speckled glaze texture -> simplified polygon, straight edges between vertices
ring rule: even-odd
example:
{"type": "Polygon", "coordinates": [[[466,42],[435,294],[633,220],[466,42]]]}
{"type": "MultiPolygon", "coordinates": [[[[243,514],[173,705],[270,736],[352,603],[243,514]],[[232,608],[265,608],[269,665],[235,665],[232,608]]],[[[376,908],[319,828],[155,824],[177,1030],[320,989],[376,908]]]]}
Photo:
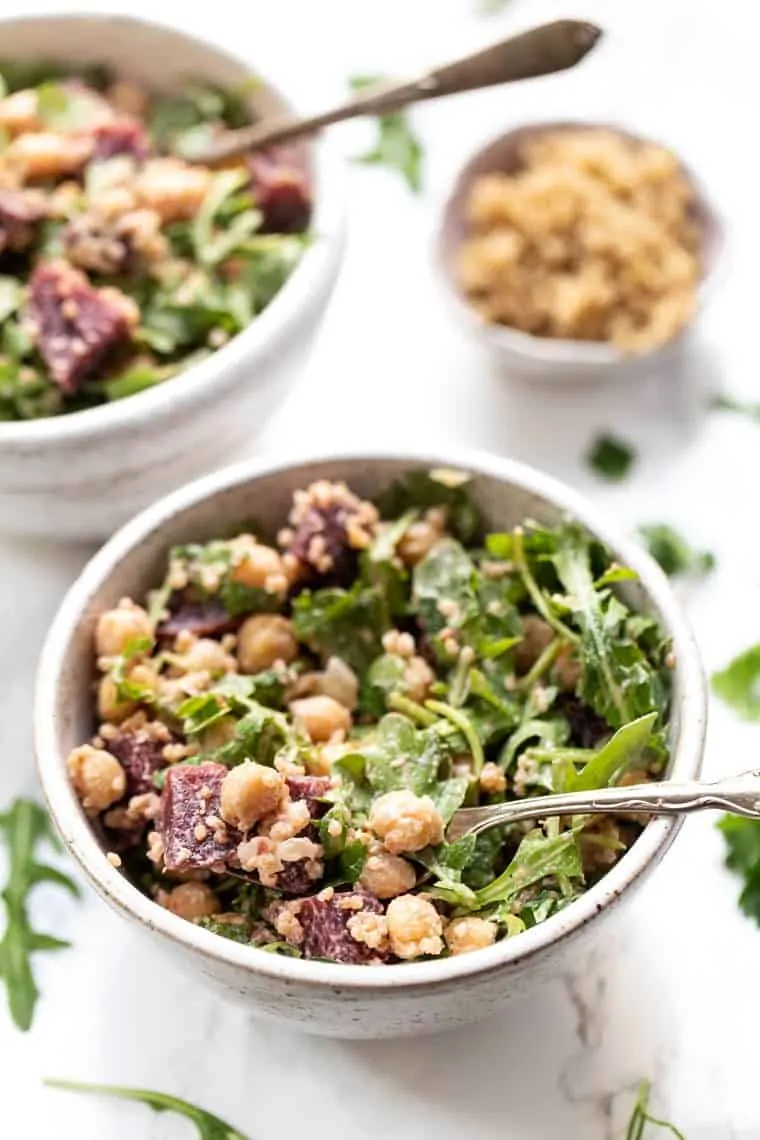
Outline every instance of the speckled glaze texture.
{"type": "MultiPolygon", "coordinates": [[[[634,140],[642,138],[614,124],[562,121],[528,124],[496,138],[472,156],[459,175],[442,212],[437,239],[437,256],[446,293],[454,316],[468,333],[475,338],[512,374],[550,382],[608,379],[637,376],[681,351],[685,335],[640,356],[625,355],[609,344],[537,337],[508,327],[487,322],[469,306],[463,297],[456,277],[456,255],[466,233],[466,205],[473,182],[486,173],[512,173],[518,169],[520,147],[527,138],[554,131],[602,127],[634,140]]],[[[709,293],[725,242],[724,228],[705,192],[689,169],[684,166],[684,171],[695,190],[697,204],[695,215],[702,231],[704,259],[699,302],[701,307],[709,293]]]]}
{"type": "MultiPolygon", "coordinates": [[[[119,402],[70,415],[23,423],[0,423],[0,531],[66,540],[102,541],[138,510],[183,483],[249,453],[257,432],[287,395],[305,357],[337,277],[343,248],[345,166],[322,141],[311,148],[310,161],[314,186],[313,243],[275,299],[247,329],[209,359],[152,390],[119,402]]],[[[107,63],[120,73],[158,90],[170,90],[190,74],[230,86],[250,77],[252,67],[222,51],[170,28],[126,17],[80,15],[19,18],[0,22],[2,52],[12,57],[107,63]]],[[[261,86],[250,96],[253,109],[261,116],[289,109],[290,105],[273,87],[261,86]]]]}
{"type": "Polygon", "coordinates": [[[256,514],[265,529],[275,530],[286,514],[293,491],[317,478],[344,479],[359,493],[370,496],[402,472],[416,466],[453,466],[473,473],[472,492],[494,528],[512,527],[527,516],[552,525],[569,512],[610,545],[620,561],[636,569],[640,580],[631,586],[631,603],[656,614],[672,636],[676,661],[671,774],[680,780],[698,776],[701,767],[706,717],[706,696],[699,657],[690,630],[662,572],[641,549],[616,535],[584,500],[554,480],[520,464],[479,452],[408,453],[392,457],[377,452],[360,456],[271,459],[227,469],[176,492],[129,523],[89,563],[65,599],[49,633],[39,667],[35,707],[36,748],[40,775],[49,809],[64,841],[100,895],[127,918],[141,925],[164,953],[174,954],[178,967],[203,977],[256,1014],[328,1036],[376,1038],[421,1033],[474,1021],[564,970],[606,936],[610,918],[658,862],[680,829],[679,819],[655,820],[606,877],[557,916],[509,941],[457,958],[373,968],[294,960],[235,944],[191,925],[151,902],[108,863],[65,776],[65,756],[92,731],[92,632],[99,613],[126,594],[139,597],[158,580],[169,547],[178,542],[209,539],[237,520],[256,514]]]}

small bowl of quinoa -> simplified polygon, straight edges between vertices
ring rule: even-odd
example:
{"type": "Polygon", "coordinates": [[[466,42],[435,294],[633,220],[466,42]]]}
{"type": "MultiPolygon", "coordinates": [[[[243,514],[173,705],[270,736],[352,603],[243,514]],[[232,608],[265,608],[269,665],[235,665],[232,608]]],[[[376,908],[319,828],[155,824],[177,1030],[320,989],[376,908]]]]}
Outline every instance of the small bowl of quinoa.
{"type": "Polygon", "coordinates": [[[70,539],[101,540],[139,508],[187,479],[241,456],[288,390],[329,298],[339,265],[343,227],[343,165],[321,141],[264,149],[214,169],[192,161],[192,150],[220,132],[293,109],[253,65],[172,28],[128,17],[62,15],[8,19],[0,23],[0,529],[70,539]]]}
{"type": "Polygon", "coordinates": [[[641,550],[618,538],[581,498],[535,471],[483,453],[278,459],[234,467],[174,493],[132,521],[96,555],[65,599],[42,653],[36,697],[37,755],[46,801],[70,851],[100,894],[189,968],[232,992],[255,1013],[329,1035],[380,1038],[469,1022],[569,965],[570,956],[604,936],[606,914],[653,868],[678,831],[680,821],[608,816],[539,822],[449,841],[446,830],[459,807],[610,784],[699,774],[706,701],[695,645],[663,574],[641,550]]]}
{"type": "Polygon", "coordinates": [[[612,125],[562,122],[529,125],[507,133],[484,147],[466,164],[443,211],[438,250],[447,290],[466,329],[488,347],[514,373],[554,380],[635,373],[664,357],[680,344],[695,318],[722,245],[722,226],[693,175],[667,146],[612,125]]]}

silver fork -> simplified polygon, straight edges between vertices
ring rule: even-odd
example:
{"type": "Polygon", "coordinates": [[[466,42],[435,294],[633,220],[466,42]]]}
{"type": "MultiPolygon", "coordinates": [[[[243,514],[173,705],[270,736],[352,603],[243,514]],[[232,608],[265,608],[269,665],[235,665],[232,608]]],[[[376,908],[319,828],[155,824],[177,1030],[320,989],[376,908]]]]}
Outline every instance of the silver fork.
{"type": "Polygon", "coordinates": [[[478,834],[496,826],[532,819],[601,813],[639,813],[660,816],[678,815],[705,810],[720,810],[753,819],[760,819],[760,769],[734,775],[714,782],[693,781],[682,783],[665,781],[587,791],[554,794],[511,801],[490,806],[461,809],[455,813],[448,827],[446,838],[450,842],[469,834],[478,834]]]}

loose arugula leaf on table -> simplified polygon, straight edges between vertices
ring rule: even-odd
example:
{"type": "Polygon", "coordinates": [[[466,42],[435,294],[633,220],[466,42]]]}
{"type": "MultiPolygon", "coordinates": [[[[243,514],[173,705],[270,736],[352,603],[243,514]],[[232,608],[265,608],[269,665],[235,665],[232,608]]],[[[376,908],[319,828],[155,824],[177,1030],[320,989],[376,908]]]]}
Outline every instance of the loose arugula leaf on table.
{"type": "Polygon", "coordinates": [[[383,599],[376,590],[358,581],[350,589],[328,588],[314,591],[304,590],[294,599],[292,619],[295,635],[325,661],[332,656],[340,657],[362,678],[374,659],[382,653],[382,635],[388,627],[383,599]]]}
{"type": "Polygon", "coordinates": [[[719,394],[712,398],[709,405],[712,409],[729,411],[741,414],[751,419],[760,420],[760,402],[744,401],[735,398],[725,394],[719,394]]]}
{"type": "MultiPolygon", "coordinates": [[[[412,127],[407,115],[401,111],[377,116],[378,136],[374,147],[364,154],[357,157],[356,161],[366,164],[382,165],[391,170],[397,170],[414,193],[420,193],[422,186],[422,172],[423,148],[412,127]]],[[[378,76],[357,77],[349,79],[351,89],[358,92],[369,86],[382,83],[384,77],[378,76]]]]}
{"type": "Polygon", "coordinates": [[[595,439],[586,455],[586,460],[588,464],[600,477],[613,482],[622,480],[628,475],[635,461],[636,453],[632,445],[616,436],[604,433],[600,435],[595,439]]]}
{"type": "Polygon", "coordinates": [[[743,885],[739,899],[739,904],[743,912],[760,926],[760,822],[735,816],[727,815],[719,821],[718,826],[723,835],[727,849],[725,860],[726,866],[738,875],[743,885]]]}
{"type": "Polygon", "coordinates": [[[179,1098],[166,1094],[147,1090],[78,1082],[48,1078],[44,1082],[47,1087],[77,1092],[114,1097],[136,1101],[149,1107],[157,1113],[171,1112],[184,1117],[196,1126],[198,1140],[250,1140],[243,1133],[210,1112],[179,1098]]]}
{"type": "Polygon", "coordinates": [[[712,553],[705,551],[698,551],[676,530],[668,524],[652,523],[641,525],[638,529],[638,536],[653,557],[669,577],[684,574],[704,575],[715,567],[715,558],[712,553]]]}
{"type": "Polygon", "coordinates": [[[712,685],[714,692],[740,716],[748,721],[760,720],[760,643],[749,648],[737,656],[723,669],[712,674],[712,685]]]}
{"type": "Polygon", "coordinates": [[[34,952],[66,948],[69,944],[50,935],[39,933],[32,928],[28,911],[29,896],[34,886],[45,882],[62,887],[78,898],[79,889],[74,881],[58,869],[38,861],[37,848],[44,840],[56,848],[57,843],[47,815],[42,807],[28,799],[17,799],[5,813],[0,814],[0,832],[5,839],[8,852],[8,876],[2,894],[6,915],[6,925],[0,945],[0,976],[5,984],[10,1012],[17,1027],[24,1031],[30,1029],[39,993],[31,967],[31,957],[34,952]]]}
{"type": "Polygon", "coordinates": [[[570,522],[558,532],[554,564],[566,593],[566,600],[583,635],[579,648],[582,672],[578,695],[613,727],[619,727],[654,710],[665,713],[668,697],[664,673],[653,665],[632,634],[631,621],[635,617],[608,587],[597,590],[591,565],[590,542],[578,525],[570,522]]]}
{"type": "Polygon", "coordinates": [[[686,1140],[685,1136],[674,1124],[652,1116],[649,1111],[650,1086],[648,1081],[642,1081],[639,1087],[637,1098],[630,1118],[628,1123],[625,1140],[647,1140],[648,1132],[647,1125],[652,1125],[656,1128],[667,1131],[678,1140],[686,1140]]]}

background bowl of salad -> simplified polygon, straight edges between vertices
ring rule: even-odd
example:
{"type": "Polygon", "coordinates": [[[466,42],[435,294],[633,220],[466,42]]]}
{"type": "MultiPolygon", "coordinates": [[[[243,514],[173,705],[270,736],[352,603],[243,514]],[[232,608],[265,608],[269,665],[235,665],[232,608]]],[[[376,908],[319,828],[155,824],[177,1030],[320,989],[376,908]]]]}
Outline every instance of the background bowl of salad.
{"type": "Polygon", "coordinates": [[[131,521],[92,559],[63,602],[42,654],[36,693],[36,749],[44,794],[64,842],[102,898],[151,935],[157,947],[261,1016],[329,1036],[386,1037],[434,1030],[472,1021],[551,978],[605,937],[609,919],[659,861],[679,830],[678,819],[566,821],[457,846],[441,838],[457,805],[628,779],[694,778],[701,768],[706,718],[705,682],[693,636],[662,572],[639,547],[618,536],[581,497],[554,480],[518,463],[477,452],[372,453],[248,461],[178,490],[131,521]]]}
{"type": "Polygon", "coordinates": [[[322,142],[265,151],[214,171],[181,158],[196,143],[225,127],[289,110],[290,104],[248,63],[169,27],[121,16],[59,15],[2,20],[0,79],[0,529],[77,540],[99,540],[156,496],[245,452],[256,432],[285,396],[327,304],[340,264],[344,228],[344,168],[322,142]]]}

